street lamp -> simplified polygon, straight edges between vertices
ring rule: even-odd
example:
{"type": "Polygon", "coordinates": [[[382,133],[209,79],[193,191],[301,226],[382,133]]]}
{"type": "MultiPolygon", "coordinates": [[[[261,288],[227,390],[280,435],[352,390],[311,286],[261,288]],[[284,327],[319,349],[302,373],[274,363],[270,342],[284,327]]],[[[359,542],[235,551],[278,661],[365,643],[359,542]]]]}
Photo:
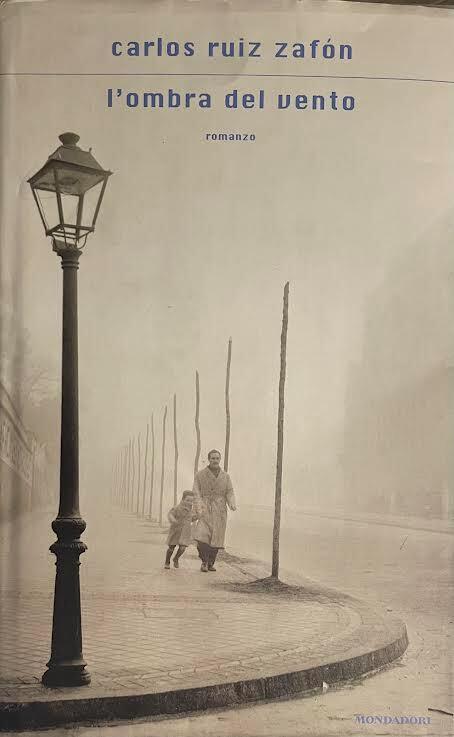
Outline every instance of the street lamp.
{"type": "Polygon", "coordinates": [[[46,233],[52,239],[53,249],[61,259],[63,274],[61,429],[60,494],[58,514],[51,526],[58,539],[49,549],[56,555],[56,567],[51,656],[41,682],[48,686],[76,686],[89,684],[90,678],[82,652],[79,569],[79,557],[87,548],[80,538],[86,526],[79,512],[78,345],[77,312],[77,274],[79,258],[88,236],[94,229],[110,172],[102,169],[91,153],[78,148],[79,136],[73,133],[65,133],[59,136],[61,144],[44,165],[29,181],[46,233]]]}

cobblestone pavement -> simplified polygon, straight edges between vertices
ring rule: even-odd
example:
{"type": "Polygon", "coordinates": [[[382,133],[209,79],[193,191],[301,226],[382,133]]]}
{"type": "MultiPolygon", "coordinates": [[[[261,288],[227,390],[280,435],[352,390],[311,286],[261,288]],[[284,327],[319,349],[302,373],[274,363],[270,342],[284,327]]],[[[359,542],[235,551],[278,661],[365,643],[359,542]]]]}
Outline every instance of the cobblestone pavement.
{"type": "MultiPolygon", "coordinates": [[[[155,525],[118,511],[108,511],[103,517],[91,516],[84,538],[89,549],[81,558],[81,575],[84,652],[92,678],[90,693],[96,695],[106,690],[126,693],[164,690],[241,679],[300,667],[302,658],[308,666],[361,645],[361,626],[365,617],[340,596],[336,598],[313,586],[297,597],[270,596],[254,588],[255,575],[253,565],[246,568],[229,557],[217,563],[217,573],[202,574],[195,548],[190,547],[180,562],[180,570],[164,570],[165,534],[155,525]]],[[[49,513],[3,526],[0,546],[1,584],[0,635],[2,646],[0,657],[0,699],[25,698],[55,698],[55,690],[44,689],[39,682],[50,653],[54,560],[47,547],[53,540],[49,513]]],[[[87,689],[64,689],[65,695],[87,698],[87,689]]]]}

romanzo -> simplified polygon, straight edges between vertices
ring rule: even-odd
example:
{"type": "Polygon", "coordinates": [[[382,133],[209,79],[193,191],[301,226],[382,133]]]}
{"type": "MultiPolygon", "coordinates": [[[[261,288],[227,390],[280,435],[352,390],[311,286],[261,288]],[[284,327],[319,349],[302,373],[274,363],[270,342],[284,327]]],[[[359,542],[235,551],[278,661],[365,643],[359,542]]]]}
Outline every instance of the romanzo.
{"type": "Polygon", "coordinates": [[[257,139],[254,133],[215,133],[207,132],[205,135],[205,140],[212,142],[234,142],[238,141],[245,142],[243,141],[253,142],[257,139]]]}

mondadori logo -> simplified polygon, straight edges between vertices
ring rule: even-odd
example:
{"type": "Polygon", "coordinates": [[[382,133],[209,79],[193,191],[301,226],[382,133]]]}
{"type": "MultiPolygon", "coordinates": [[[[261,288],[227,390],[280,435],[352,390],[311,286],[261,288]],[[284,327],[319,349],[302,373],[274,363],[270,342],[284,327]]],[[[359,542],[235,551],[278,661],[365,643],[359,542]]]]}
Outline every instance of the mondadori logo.
{"type": "Polygon", "coordinates": [[[371,715],[355,714],[355,723],[363,725],[405,725],[422,726],[431,724],[431,717],[410,715],[371,715]]]}

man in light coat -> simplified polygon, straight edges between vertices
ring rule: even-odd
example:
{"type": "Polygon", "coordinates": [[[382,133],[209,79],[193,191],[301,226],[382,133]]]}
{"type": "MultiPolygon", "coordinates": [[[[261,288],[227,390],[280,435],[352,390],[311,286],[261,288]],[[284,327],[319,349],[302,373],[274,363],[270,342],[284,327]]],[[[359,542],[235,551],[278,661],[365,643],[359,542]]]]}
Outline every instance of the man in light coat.
{"type": "Polygon", "coordinates": [[[196,524],[193,536],[197,543],[199,554],[202,560],[201,572],[215,571],[214,564],[219,549],[224,548],[224,544],[227,518],[227,506],[232,512],[236,510],[235,496],[230,478],[227,472],[223,471],[220,466],[221,454],[216,450],[211,450],[208,455],[208,466],[196,474],[193,489],[195,496],[195,504],[198,520],[196,524]]]}

